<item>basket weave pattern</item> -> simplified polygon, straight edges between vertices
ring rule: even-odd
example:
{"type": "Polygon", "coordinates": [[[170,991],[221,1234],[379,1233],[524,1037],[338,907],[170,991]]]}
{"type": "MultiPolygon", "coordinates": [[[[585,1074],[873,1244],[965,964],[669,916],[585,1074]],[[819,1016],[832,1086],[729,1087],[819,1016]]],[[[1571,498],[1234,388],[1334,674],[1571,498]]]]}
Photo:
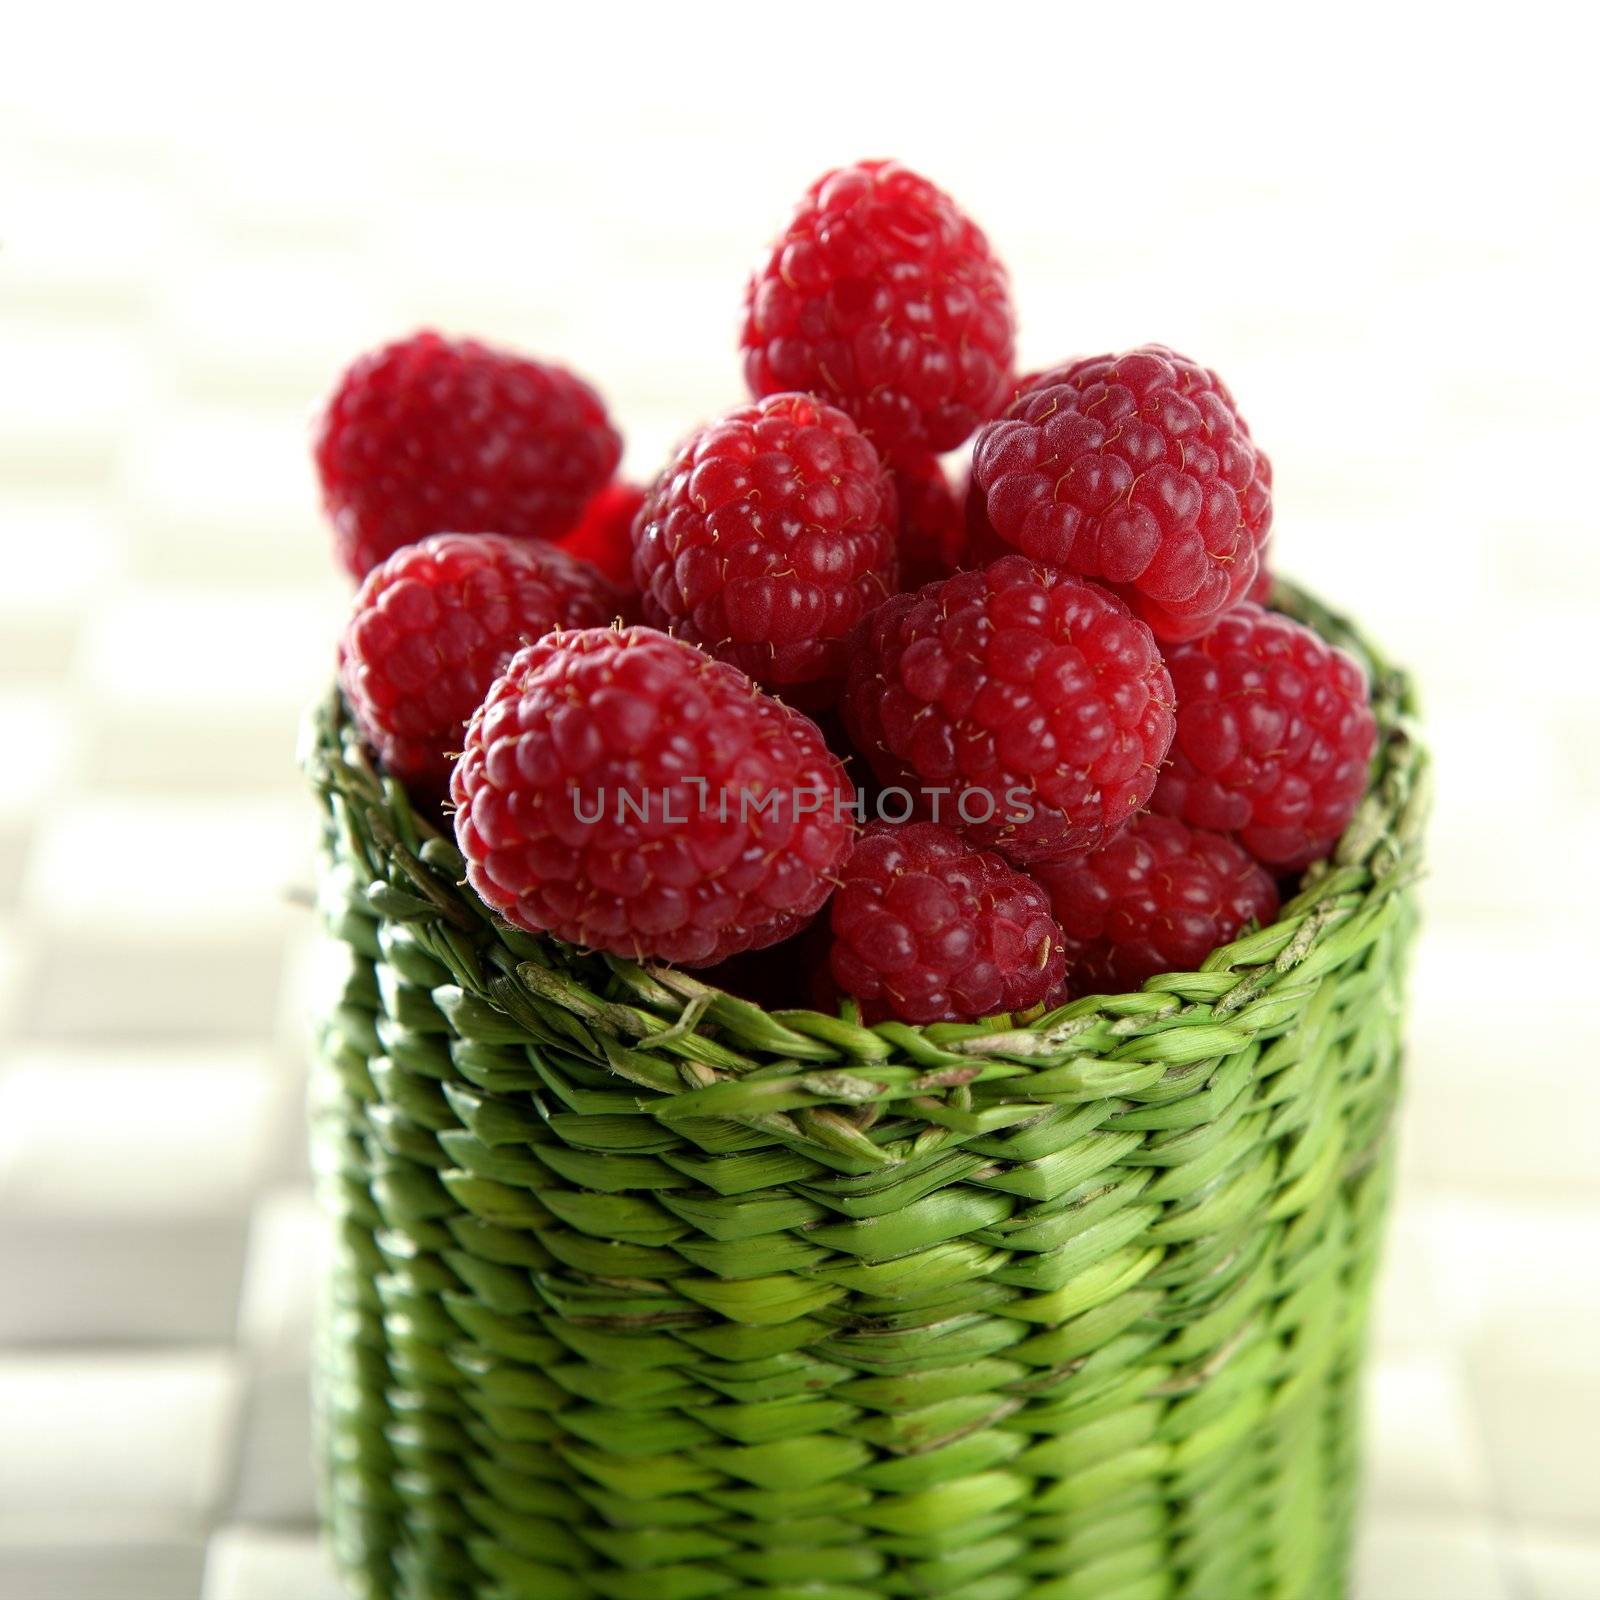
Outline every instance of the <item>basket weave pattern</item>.
{"type": "Polygon", "coordinates": [[[327,810],[323,910],[352,967],[324,1028],[313,1112],[319,1183],[337,1232],[317,1359],[325,1500],[337,1556],[354,1593],[384,1600],[694,1600],[723,1595],[825,1600],[934,1595],[969,1600],[1297,1600],[1341,1595],[1354,1494],[1356,1389],[1365,1310],[1380,1235],[1399,1062],[1400,992],[1426,797],[1406,682],[1323,608],[1291,592],[1282,602],[1370,665],[1381,732],[1375,784],[1336,855],[1272,925],[1135,994],[1082,1000],[1029,1024],[863,1027],[808,1011],[767,1013],[678,972],[589,955],[504,928],[462,887],[460,858],[371,767],[335,699],[313,716],[305,763],[327,810]]]}

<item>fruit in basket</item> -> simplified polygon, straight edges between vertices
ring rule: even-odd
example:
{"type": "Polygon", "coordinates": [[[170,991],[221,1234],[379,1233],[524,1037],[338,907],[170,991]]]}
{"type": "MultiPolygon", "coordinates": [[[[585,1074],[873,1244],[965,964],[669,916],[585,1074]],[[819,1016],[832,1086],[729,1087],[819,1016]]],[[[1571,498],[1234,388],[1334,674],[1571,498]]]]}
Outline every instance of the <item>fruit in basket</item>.
{"type": "Polygon", "coordinates": [[[974,545],[981,554],[1012,547],[1038,560],[1113,586],[1163,640],[1192,638],[1243,597],[1254,581],[1272,515],[1270,466],[1216,374],[1157,344],[1122,353],[1079,360],[1031,377],[1002,417],[984,427],[975,444],[968,513],[974,545]]]}
{"type": "Polygon", "coordinates": [[[451,783],[456,832],[473,888],[511,923],[591,949],[699,967],[787,938],[822,907],[854,838],[853,788],[813,722],[760,690],[746,675],[689,644],[646,627],[556,633],[517,653],[471,720],[451,783]]]}
{"type": "Polygon", "coordinates": [[[1213,949],[1232,940],[1250,923],[1266,924],[1276,913],[1279,899],[1272,878],[1239,844],[1223,835],[1192,829],[1175,818],[1145,813],[1102,847],[1073,861],[1035,866],[1032,874],[1048,892],[1052,910],[1063,931],[1076,993],[1115,992],[1136,988],[1158,972],[1195,970],[1213,949]]]}
{"type": "MultiPolygon", "coordinates": [[[[373,776],[339,697],[318,707],[306,752],[328,868],[317,901],[351,957],[323,1024],[317,1130],[345,1243],[334,1288],[351,1310],[320,1344],[333,1529],[352,1592],[613,1597],[943,1595],[952,1600],[1332,1592],[1346,1568],[1362,1295],[1381,1228],[1404,968],[1426,795],[1407,682],[1337,616],[1281,581],[1272,597],[1374,663],[1382,766],[1330,870],[1274,872],[1323,851],[1364,788],[1374,726],[1358,668],[1305,629],[1258,607],[1269,472],[1213,375],[1155,349],[1038,375],[981,438],[972,494],[953,495],[937,445],[988,412],[959,382],[1009,367],[1009,311],[977,294],[1005,277],[942,195],[874,162],[827,179],[752,290],[746,356],[759,400],[694,433],[649,492],[608,477],[560,541],[506,545],[542,575],[626,564],[652,626],[560,628],[517,650],[469,717],[442,814],[373,776]]],[[[375,571],[344,667],[373,739],[452,683],[449,649],[478,661],[513,628],[504,588],[388,580],[455,542],[430,539],[375,571]]]]}
{"type": "Polygon", "coordinates": [[[1066,966],[1061,931],[1053,918],[1045,890],[995,854],[979,850],[949,828],[929,822],[894,825],[878,822],[864,829],[845,868],[829,909],[833,941],[828,959],[832,978],[843,992],[858,999],[869,1022],[891,1018],[921,1024],[1025,1010],[1060,998],[1066,966]]]}
{"type": "Polygon", "coordinates": [[[1013,555],[888,601],[867,620],[855,645],[842,708],[851,737],[882,783],[908,790],[925,806],[938,798],[943,820],[1017,863],[1060,858],[1091,849],[1119,830],[1148,800],[1173,736],[1172,684],[1150,631],[1115,595],[1055,568],[1013,555]]]}
{"type": "Polygon", "coordinates": [[[494,679],[519,647],[556,629],[604,626],[621,614],[626,602],[614,586],[590,567],[552,547],[481,534],[441,534],[400,549],[368,574],[357,593],[339,648],[340,685],[365,736],[393,775],[432,791],[442,790],[468,721],[494,679]]]}
{"type": "Polygon", "coordinates": [[[649,492],[634,524],[633,571],[647,621],[687,639],[802,704],[833,700],[844,671],[849,631],[894,589],[897,512],[893,483],[873,447],[845,413],[808,395],[780,394],[740,407],[689,435],[649,492]]]}
{"type": "Polygon", "coordinates": [[[1167,648],[1166,657],[1177,698],[1177,730],[1168,767],[1162,773],[1152,801],[1154,810],[1181,818],[1194,827],[1235,834],[1256,859],[1278,870],[1298,870],[1328,853],[1352,818],[1366,788],[1377,731],[1364,675],[1356,660],[1295,620],[1246,602],[1224,616],[1202,638],[1167,648]]]}
{"type": "Polygon", "coordinates": [[[757,397],[797,389],[814,393],[847,410],[884,454],[897,462],[956,447],[1001,406],[1008,392],[1015,334],[1008,275],[979,228],[938,187],[896,162],[868,161],[829,172],[812,186],[747,288],[741,341],[749,390],[757,397]]]}
{"type": "Polygon", "coordinates": [[[470,340],[452,340],[427,331],[367,353],[346,371],[320,418],[314,457],[342,563],[358,578],[401,545],[440,531],[491,532],[518,539],[556,539],[576,525],[587,503],[612,478],[622,446],[597,392],[570,371],[470,340]]]}
{"type": "Polygon", "coordinates": [[[433,802],[448,781],[471,884],[512,923],[592,949],[718,970],[779,1005],[840,987],[875,1016],[919,1020],[1028,1008],[1058,994],[1063,940],[1085,985],[1134,984],[1161,968],[1194,966],[1249,919],[1273,914],[1276,886],[1331,850],[1364,794],[1377,734],[1360,666],[1300,624],[1265,608],[1272,468],[1216,373],[1159,344],[1016,375],[1009,276],[982,233],[942,190],[896,162],[860,161],[818,179],[747,288],[740,342],[752,400],[692,432],[648,490],[615,477],[622,444],[596,391],[565,369],[427,331],[364,355],[347,370],[320,421],[315,457],[342,561],[364,580],[340,648],[339,679],[358,724],[387,771],[433,802]],[[1004,930],[1049,888],[1062,936],[1015,951],[1004,930]],[[851,855],[854,776],[877,811],[831,919],[815,920],[851,855]],[[971,458],[954,488],[940,455],[971,439],[971,458]]]}

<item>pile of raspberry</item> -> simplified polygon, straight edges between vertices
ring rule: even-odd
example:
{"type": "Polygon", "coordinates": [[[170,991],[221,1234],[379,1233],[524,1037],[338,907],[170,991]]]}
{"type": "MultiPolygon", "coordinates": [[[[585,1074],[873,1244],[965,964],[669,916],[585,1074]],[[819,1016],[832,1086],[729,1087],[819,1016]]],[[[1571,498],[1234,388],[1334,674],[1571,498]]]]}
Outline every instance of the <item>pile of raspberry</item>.
{"type": "Polygon", "coordinates": [[[1009,275],[981,229],[949,195],[899,163],[866,160],[819,178],[748,281],[739,340],[750,397],[693,428],[651,481],[619,477],[624,442],[597,388],[561,365],[428,330],[359,357],[319,417],[314,454],[339,560],[360,584],[337,655],[341,688],[374,764],[457,837],[472,890],[505,922],[591,952],[702,969],[711,980],[773,1007],[847,1003],[866,1024],[1031,1018],[1078,995],[1118,992],[1187,969],[1278,914],[1280,897],[1333,852],[1366,793],[1377,733],[1362,666],[1270,603],[1271,466],[1217,373],[1159,343],[1018,372],[1009,275]]]}

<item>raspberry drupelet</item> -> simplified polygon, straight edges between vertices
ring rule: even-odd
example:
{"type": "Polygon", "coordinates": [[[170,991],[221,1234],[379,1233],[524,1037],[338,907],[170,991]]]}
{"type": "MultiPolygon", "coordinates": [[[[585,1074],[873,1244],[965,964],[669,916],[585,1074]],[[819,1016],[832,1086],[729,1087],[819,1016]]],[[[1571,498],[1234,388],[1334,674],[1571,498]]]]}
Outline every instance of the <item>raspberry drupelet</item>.
{"type": "Polygon", "coordinates": [[[829,909],[833,939],[829,960],[831,975],[842,991],[860,1001],[867,1022],[890,1018],[920,1024],[1020,1011],[1059,999],[1066,967],[1061,931],[1051,914],[1045,890],[994,854],[979,850],[948,828],[929,822],[896,824],[871,823],[861,834],[829,909]]]}
{"type": "Polygon", "coordinates": [[[1177,819],[1146,813],[1135,818],[1128,828],[1097,850],[1075,860],[1034,866],[1033,876],[1048,892],[1052,909],[1065,937],[1075,993],[1111,993],[1134,989],[1159,972],[1196,970],[1213,949],[1234,939],[1249,923],[1267,924],[1278,911],[1278,896],[1272,877],[1231,838],[1189,828],[1177,819]]]}
{"type": "Polygon", "coordinates": [[[1031,377],[1002,417],[986,426],[976,441],[967,510],[970,536],[980,555],[1012,547],[1038,560],[1115,587],[1163,641],[1195,637],[1250,590],[1271,521],[1271,469],[1217,375],[1158,344],[1078,361],[1031,377]]]}
{"type": "Polygon", "coordinates": [[[765,694],[738,670],[652,628],[558,632],[516,654],[473,717],[451,783],[456,832],[473,888],[510,923],[591,949],[699,968],[792,936],[821,907],[852,844],[854,790],[811,721],[765,694]]]}
{"type": "Polygon", "coordinates": [[[596,570],[552,547],[481,534],[440,534],[400,549],[369,573],[359,589],[339,647],[339,679],[359,725],[391,774],[435,793],[443,792],[453,752],[459,751],[466,722],[517,648],[557,629],[606,625],[622,613],[626,601],[596,570]]]}
{"type": "Polygon", "coordinates": [[[1151,807],[1196,827],[1235,834],[1256,859],[1280,871],[1296,871],[1328,854],[1353,816],[1366,788],[1377,736],[1364,673],[1356,661],[1295,620],[1245,602],[1226,615],[1202,638],[1167,649],[1166,657],[1177,698],[1177,728],[1169,766],[1162,772],[1151,807]]]}
{"type": "Polygon", "coordinates": [[[1092,848],[1120,829],[1148,801],[1173,733],[1172,683],[1149,628],[1110,592],[1015,554],[890,600],[868,619],[856,643],[842,708],[851,737],[882,783],[910,790],[922,813],[961,827],[971,839],[1020,863],[1071,856],[1092,848]]]}
{"type": "Polygon", "coordinates": [[[690,435],[652,487],[634,523],[633,570],[647,622],[674,632],[802,705],[831,703],[844,672],[847,634],[895,588],[897,509],[892,481],[871,444],[844,413],[808,395],[782,393],[741,407],[690,435]]]}
{"type": "Polygon", "coordinates": [[[868,161],[831,171],[813,185],[747,290],[741,340],[749,389],[757,396],[788,390],[816,392],[849,412],[885,455],[896,462],[957,447],[1006,400],[1015,338],[1008,275],[979,228],[938,187],[896,162],[868,161]]]}
{"type": "Polygon", "coordinates": [[[586,504],[610,480],[620,458],[621,442],[596,391],[569,371],[470,340],[451,340],[426,331],[363,355],[346,371],[320,419],[315,444],[316,462],[341,561],[358,579],[398,547],[439,531],[491,532],[518,539],[556,539],[576,525],[586,504]]]}

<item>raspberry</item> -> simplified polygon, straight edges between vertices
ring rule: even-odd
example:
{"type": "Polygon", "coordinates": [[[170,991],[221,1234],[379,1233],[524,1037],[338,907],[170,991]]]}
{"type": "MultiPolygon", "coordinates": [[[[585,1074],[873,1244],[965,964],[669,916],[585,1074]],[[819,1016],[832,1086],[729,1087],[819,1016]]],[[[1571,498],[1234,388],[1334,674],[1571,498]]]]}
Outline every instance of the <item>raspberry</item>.
{"type": "Polygon", "coordinates": [[[625,589],[632,590],[632,522],[645,497],[645,490],[619,480],[606,487],[587,505],[578,526],[560,540],[559,547],[569,554],[594,566],[610,581],[625,589]]]}
{"type": "Polygon", "coordinates": [[[978,549],[991,554],[996,543],[1115,587],[1163,640],[1194,638],[1244,595],[1254,579],[1271,518],[1270,468],[1218,376],[1160,345],[1148,345],[1127,353],[1078,361],[1036,376],[976,442],[967,517],[978,549]]]}
{"type": "Polygon", "coordinates": [[[825,396],[850,413],[886,456],[896,460],[952,449],[1004,404],[1013,354],[1014,322],[1007,274],[980,230],[934,185],[896,162],[869,161],[830,172],[814,184],[747,289],[741,342],[748,386],[754,395],[801,389],[825,396]]]}
{"type": "Polygon", "coordinates": [[[1273,589],[1273,576],[1267,564],[1267,552],[1264,546],[1260,554],[1257,574],[1247,591],[1244,598],[1263,607],[1268,607],[1273,589]]]}
{"type": "Polygon", "coordinates": [[[901,518],[898,545],[901,589],[913,590],[950,575],[959,568],[967,541],[962,497],[953,492],[938,458],[926,454],[894,474],[901,518]]]}
{"type": "Polygon", "coordinates": [[[887,602],[867,621],[855,650],[842,708],[850,734],[883,783],[918,790],[979,843],[1022,863],[1080,853],[1102,842],[1147,802],[1173,736],[1172,685],[1150,631],[1114,595],[1063,572],[1014,555],[887,602]]]}
{"type": "Polygon", "coordinates": [[[559,367],[532,361],[468,340],[450,341],[431,331],[359,357],[343,376],[320,421],[315,446],[316,463],[342,561],[358,579],[396,548],[435,532],[491,532],[522,539],[554,539],[576,524],[586,502],[609,481],[622,447],[599,397],[585,382],[559,367]]]}
{"type": "Polygon", "coordinates": [[[707,649],[769,687],[798,693],[809,704],[831,700],[846,665],[845,635],[894,588],[897,511],[892,483],[870,443],[844,413],[807,395],[785,394],[746,405],[690,435],[652,488],[634,525],[634,572],[647,620],[707,649]]]}
{"type": "Polygon", "coordinates": [[[978,850],[948,828],[927,822],[904,825],[873,823],[861,834],[831,905],[831,975],[843,991],[859,1000],[870,1022],[890,1017],[919,1024],[1021,1011],[1059,997],[1065,971],[1062,936],[1043,888],[993,854],[978,850]]]}
{"type": "Polygon", "coordinates": [[[517,653],[473,717],[450,785],[469,881],[486,902],[516,926],[619,955],[702,967],[791,936],[821,907],[851,846],[853,787],[811,721],[763,693],[739,671],[651,628],[556,633],[517,653]]]}
{"type": "Polygon", "coordinates": [[[1271,877],[1236,842],[1218,834],[1193,830],[1174,818],[1145,814],[1100,849],[1074,861],[1037,866],[1032,875],[1048,890],[1051,905],[1064,933],[1077,992],[1116,992],[1136,988],[1156,973],[1195,970],[1213,949],[1232,940],[1249,922],[1267,923],[1277,914],[1278,895],[1271,877]]]}
{"type": "Polygon", "coordinates": [[[392,774],[423,786],[441,786],[449,775],[450,753],[459,749],[464,725],[518,647],[559,628],[603,626],[618,615],[623,599],[599,573],[556,549],[483,534],[441,534],[402,548],[368,574],[359,590],[339,648],[340,681],[361,728],[392,774]]]}
{"type": "Polygon", "coordinates": [[[1167,660],[1177,696],[1177,729],[1170,766],[1161,774],[1153,808],[1200,828],[1234,833],[1257,860],[1280,869],[1297,870],[1327,854],[1349,822],[1365,790],[1377,729],[1361,666],[1300,623],[1246,601],[1199,639],[1168,649],[1167,660]]]}

